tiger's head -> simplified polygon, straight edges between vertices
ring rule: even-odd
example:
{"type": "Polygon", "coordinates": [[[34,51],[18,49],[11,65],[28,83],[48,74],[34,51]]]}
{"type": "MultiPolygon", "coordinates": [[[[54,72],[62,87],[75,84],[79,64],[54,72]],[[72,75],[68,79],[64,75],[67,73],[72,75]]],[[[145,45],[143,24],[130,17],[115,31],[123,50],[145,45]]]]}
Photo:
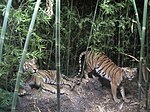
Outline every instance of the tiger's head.
{"type": "Polygon", "coordinates": [[[123,67],[122,68],[125,73],[124,77],[128,79],[128,80],[132,80],[137,74],[137,68],[123,67]]]}
{"type": "Polygon", "coordinates": [[[31,59],[31,60],[26,61],[23,66],[23,70],[24,72],[35,73],[39,70],[38,69],[36,65],[36,60],[35,59],[31,59]]]}

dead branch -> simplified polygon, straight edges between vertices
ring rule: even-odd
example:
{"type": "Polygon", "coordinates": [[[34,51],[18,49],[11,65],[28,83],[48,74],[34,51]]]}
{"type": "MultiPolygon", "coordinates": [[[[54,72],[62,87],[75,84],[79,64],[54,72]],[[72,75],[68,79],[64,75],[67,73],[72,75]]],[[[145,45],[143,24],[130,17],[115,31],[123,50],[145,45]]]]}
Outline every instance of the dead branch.
{"type": "MultiPolygon", "coordinates": [[[[135,61],[140,62],[140,60],[139,60],[133,56],[131,55],[129,55],[125,53],[119,52],[124,55],[125,55],[134,59],[135,61]]],[[[150,70],[147,66],[146,68],[150,73],[150,70]]]]}
{"type": "Polygon", "coordinates": [[[140,62],[140,60],[139,60],[133,56],[131,55],[125,54],[127,53],[119,52],[124,55],[125,55],[134,59],[135,61],[140,62]]]}

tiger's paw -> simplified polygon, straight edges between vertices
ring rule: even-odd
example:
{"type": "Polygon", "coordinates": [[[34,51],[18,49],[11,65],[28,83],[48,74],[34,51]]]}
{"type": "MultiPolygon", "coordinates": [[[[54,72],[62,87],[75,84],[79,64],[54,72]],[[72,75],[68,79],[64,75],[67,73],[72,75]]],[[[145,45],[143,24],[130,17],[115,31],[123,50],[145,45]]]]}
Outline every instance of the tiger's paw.
{"type": "Polygon", "coordinates": [[[121,100],[117,98],[114,98],[115,103],[117,103],[121,102],[121,100]]]}
{"type": "Polygon", "coordinates": [[[123,101],[127,103],[130,102],[130,100],[126,98],[122,99],[125,100],[123,101]]]}
{"type": "Polygon", "coordinates": [[[25,96],[27,94],[26,90],[22,89],[20,89],[18,93],[18,96],[25,96]]]}
{"type": "Polygon", "coordinates": [[[82,82],[86,83],[85,84],[89,82],[89,79],[82,79],[82,82]]]}
{"type": "Polygon", "coordinates": [[[64,95],[65,93],[65,91],[60,90],[60,95],[64,95]]]}

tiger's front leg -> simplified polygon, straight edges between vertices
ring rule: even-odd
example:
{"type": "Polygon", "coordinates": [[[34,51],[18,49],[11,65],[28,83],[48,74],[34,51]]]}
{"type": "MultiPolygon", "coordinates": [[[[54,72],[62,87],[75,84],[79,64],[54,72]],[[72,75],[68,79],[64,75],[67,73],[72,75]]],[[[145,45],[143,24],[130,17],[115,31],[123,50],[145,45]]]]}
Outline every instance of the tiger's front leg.
{"type": "MultiPolygon", "coordinates": [[[[43,90],[49,91],[50,92],[54,94],[58,93],[57,92],[57,89],[54,87],[52,85],[43,83],[41,86],[43,90]]],[[[61,95],[65,94],[65,92],[61,90],[60,89],[60,93],[61,95]]]]}
{"type": "Polygon", "coordinates": [[[125,93],[124,88],[123,86],[120,86],[120,92],[125,103],[126,102],[130,102],[130,100],[125,97],[125,93]]]}
{"type": "Polygon", "coordinates": [[[120,101],[121,100],[117,98],[117,85],[112,83],[111,81],[111,89],[113,98],[116,103],[119,103],[120,101]]]}

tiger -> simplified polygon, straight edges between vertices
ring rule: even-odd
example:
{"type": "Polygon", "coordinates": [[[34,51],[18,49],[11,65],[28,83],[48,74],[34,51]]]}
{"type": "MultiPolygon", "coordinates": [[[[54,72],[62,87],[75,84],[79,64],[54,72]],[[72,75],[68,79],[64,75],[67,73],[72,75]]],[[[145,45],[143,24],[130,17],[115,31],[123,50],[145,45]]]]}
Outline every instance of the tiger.
{"type": "MultiPolygon", "coordinates": [[[[56,87],[56,70],[39,70],[37,66],[36,65],[36,61],[35,59],[31,59],[31,60],[25,62],[23,66],[23,71],[25,72],[29,72],[27,73],[31,74],[31,77],[29,81],[29,85],[32,86],[34,85],[42,88],[42,90],[50,91],[51,92],[55,94],[56,92],[57,94],[56,87]]],[[[63,74],[61,74],[62,78],[60,86],[61,90],[63,88],[62,85],[65,85],[70,87],[71,88],[73,87],[68,83],[66,82],[69,81],[73,82],[72,80],[67,77],[63,74]]],[[[64,92],[60,93],[63,94],[64,94],[64,92]]]]}
{"type": "Polygon", "coordinates": [[[86,57],[85,61],[85,65],[83,73],[86,80],[87,78],[88,80],[89,76],[94,77],[94,75],[90,73],[96,72],[97,75],[101,77],[106,79],[110,81],[111,89],[112,96],[114,101],[117,103],[119,103],[121,100],[117,98],[117,88],[119,87],[121,95],[125,103],[131,101],[125,97],[124,83],[126,79],[131,80],[136,76],[137,72],[137,68],[124,67],[120,67],[115,64],[111,59],[106,56],[104,52],[99,52],[97,53],[93,51],[83,51],[79,56],[79,69],[78,76],[80,76],[82,71],[82,57],[84,56],[86,57]]]}

